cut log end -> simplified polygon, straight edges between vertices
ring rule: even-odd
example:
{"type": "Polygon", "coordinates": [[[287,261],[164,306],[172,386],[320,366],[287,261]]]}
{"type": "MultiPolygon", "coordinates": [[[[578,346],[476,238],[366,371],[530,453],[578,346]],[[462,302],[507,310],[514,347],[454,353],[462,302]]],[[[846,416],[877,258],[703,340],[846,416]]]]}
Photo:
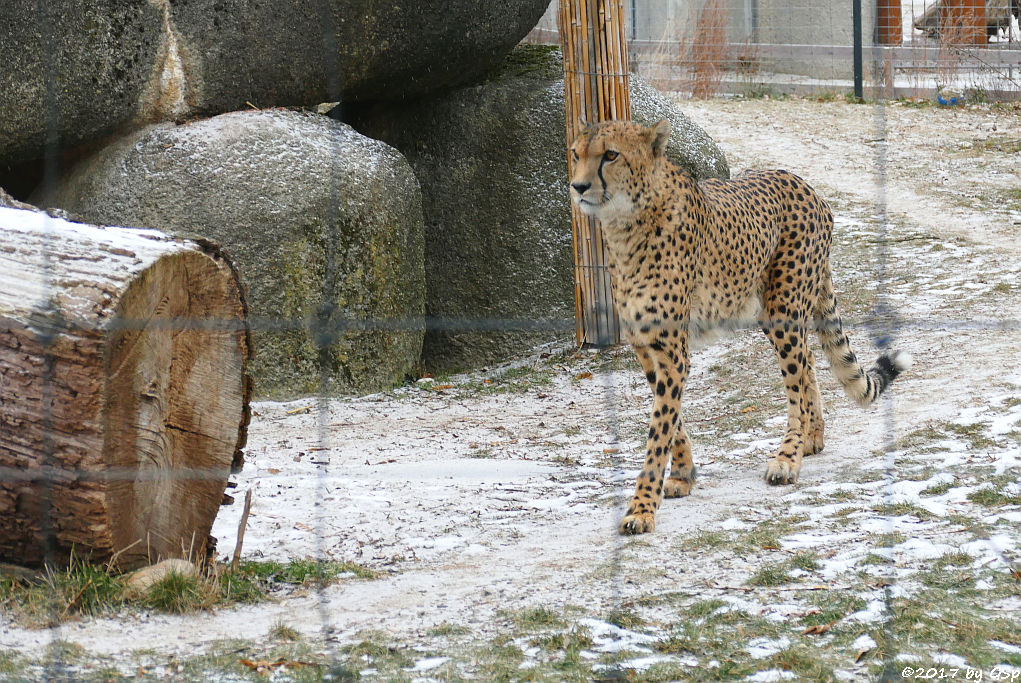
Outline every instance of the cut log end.
{"type": "Polygon", "coordinates": [[[239,438],[239,423],[245,410],[243,380],[247,351],[241,321],[245,320],[235,280],[224,274],[225,266],[198,252],[186,252],[162,259],[134,282],[123,297],[107,355],[106,426],[105,461],[109,467],[108,506],[113,521],[111,550],[121,553],[119,562],[129,565],[171,557],[204,557],[204,543],[221,502],[239,438]]]}
{"type": "Polygon", "coordinates": [[[65,561],[72,553],[129,568],[171,557],[204,558],[207,538],[246,435],[250,392],[246,371],[250,348],[245,302],[236,271],[223,254],[149,233],[103,231],[32,215],[30,220],[0,208],[0,228],[6,220],[21,227],[0,233],[0,269],[22,269],[0,280],[0,559],[28,565],[65,561]],[[46,298],[22,295],[36,280],[46,283],[46,298]],[[37,231],[25,226],[40,219],[48,224],[37,231]]]}

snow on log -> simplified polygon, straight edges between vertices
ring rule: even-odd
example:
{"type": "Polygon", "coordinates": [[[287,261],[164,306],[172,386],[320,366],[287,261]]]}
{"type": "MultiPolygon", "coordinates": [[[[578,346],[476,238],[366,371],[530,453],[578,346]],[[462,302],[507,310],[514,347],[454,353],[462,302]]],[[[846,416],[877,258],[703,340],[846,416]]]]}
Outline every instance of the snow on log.
{"type": "Polygon", "coordinates": [[[210,529],[221,501],[232,466],[239,467],[248,424],[250,387],[246,375],[250,344],[244,295],[233,264],[213,246],[171,238],[159,232],[88,226],[17,207],[0,192],[0,559],[27,565],[65,561],[72,553],[99,561],[115,558],[122,569],[169,557],[203,557],[210,529]]]}

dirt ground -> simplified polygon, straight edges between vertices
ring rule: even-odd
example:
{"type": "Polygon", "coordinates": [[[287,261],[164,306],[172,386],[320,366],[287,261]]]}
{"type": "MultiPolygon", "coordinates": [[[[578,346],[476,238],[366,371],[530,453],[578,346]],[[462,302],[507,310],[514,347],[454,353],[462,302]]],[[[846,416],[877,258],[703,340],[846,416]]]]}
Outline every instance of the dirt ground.
{"type": "MultiPolygon", "coordinates": [[[[507,366],[426,381],[388,393],[351,399],[257,404],[246,464],[233,495],[254,491],[243,556],[253,561],[322,558],[355,562],[378,575],[282,592],[268,603],[177,617],[145,613],[74,622],[46,630],[25,629],[0,617],[0,649],[20,653],[26,678],[46,672],[54,641],[77,645],[66,671],[137,677],[237,680],[254,675],[235,663],[240,657],[273,659],[283,646],[267,634],[282,623],[299,633],[300,652],[326,679],[349,680],[869,680],[908,669],[983,670],[987,673],[1021,671],[1020,531],[1021,509],[1021,108],[989,105],[959,109],[899,102],[881,106],[832,100],[716,100],[680,104],[723,148],[733,169],[783,167],[804,177],[829,200],[837,217],[833,262],[836,283],[854,348],[869,363],[879,341],[913,353],[915,366],[873,410],[854,407],[819,360],[827,427],[826,449],[806,460],[797,485],[771,488],[762,479],[766,460],[778,444],[786,418],[776,362],[762,335],[744,330],[696,353],[683,411],[701,475],[691,496],[663,503],[654,535],[621,538],[615,530],[637,474],[652,399],[631,353],[575,351],[568,343],[527,351],[507,366]]],[[[233,550],[241,505],[224,508],[214,527],[222,554],[233,550]]],[[[307,676],[303,669],[276,668],[273,679],[307,676]]]]}

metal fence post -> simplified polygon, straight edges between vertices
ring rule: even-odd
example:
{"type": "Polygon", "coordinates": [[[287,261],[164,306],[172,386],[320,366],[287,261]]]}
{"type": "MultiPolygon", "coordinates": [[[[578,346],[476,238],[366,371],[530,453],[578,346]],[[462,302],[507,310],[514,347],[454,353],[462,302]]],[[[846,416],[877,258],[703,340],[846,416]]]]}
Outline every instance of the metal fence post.
{"type": "Polygon", "coordinates": [[[862,15],[861,0],[852,0],[853,42],[853,63],[854,95],[859,100],[863,99],[864,95],[863,84],[863,51],[862,28],[862,15]]]}

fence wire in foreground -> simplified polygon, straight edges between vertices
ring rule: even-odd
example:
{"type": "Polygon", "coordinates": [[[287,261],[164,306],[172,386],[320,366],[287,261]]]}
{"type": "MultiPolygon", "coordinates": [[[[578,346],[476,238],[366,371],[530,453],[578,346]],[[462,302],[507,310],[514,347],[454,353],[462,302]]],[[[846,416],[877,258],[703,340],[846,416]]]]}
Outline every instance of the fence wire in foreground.
{"type": "MultiPolygon", "coordinates": [[[[833,10],[814,23],[797,23],[817,11],[811,6],[788,5],[782,14],[768,19],[757,3],[738,3],[710,0],[700,5],[679,6],[666,24],[648,17],[643,24],[639,3],[631,3],[632,39],[640,70],[669,90],[687,90],[701,97],[740,88],[816,88],[844,87],[850,55],[846,45],[783,42],[781,32],[785,28],[800,36],[814,31],[841,36],[847,19],[833,10]],[[798,63],[820,64],[827,73],[798,74],[798,63]],[[655,26],[674,33],[669,38],[651,35],[655,26]]],[[[880,47],[871,47],[875,93],[891,96],[940,90],[1017,90],[1019,55],[1009,19],[997,18],[995,41],[976,39],[976,20],[951,17],[937,9],[935,23],[926,23],[933,6],[911,3],[911,13],[875,25],[880,47]],[[948,38],[948,23],[967,35],[948,38]]],[[[872,318],[845,321],[845,329],[883,349],[905,336],[937,331],[1016,334],[1021,332],[1021,320],[1010,318],[916,318],[895,314],[888,300],[889,230],[887,211],[887,125],[885,100],[879,97],[873,109],[874,148],[877,304],[872,318]]],[[[350,332],[382,331],[471,332],[538,332],[570,335],[576,327],[574,320],[428,317],[421,319],[358,319],[321,321],[277,319],[255,316],[248,321],[253,332],[307,331],[322,355],[334,340],[350,332]]],[[[884,428],[886,498],[895,501],[893,485],[897,481],[895,404],[897,391],[884,396],[879,412],[884,428]]],[[[45,487],[39,525],[44,531],[51,528],[52,484],[60,480],[55,469],[44,467],[28,472],[20,468],[4,467],[0,471],[3,482],[39,482],[45,487]]],[[[155,476],[197,481],[220,475],[197,467],[159,474],[126,468],[109,468],[97,475],[83,474],[79,480],[137,480],[155,476]]],[[[326,498],[331,476],[326,469],[316,469],[315,507],[316,558],[329,556],[326,498]]],[[[601,377],[602,419],[613,442],[621,442],[620,388],[610,373],[601,377]]],[[[320,390],[314,399],[315,447],[328,452],[333,446],[330,423],[329,376],[323,371],[320,390]]],[[[330,660],[338,661],[341,642],[325,587],[317,587],[316,616],[330,660]]],[[[237,322],[180,319],[154,325],[151,321],[119,321],[126,330],[136,325],[175,330],[234,330],[237,322]]],[[[626,540],[620,537],[607,560],[613,568],[616,603],[623,603],[627,597],[626,540]]],[[[46,679],[64,679],[74,674],[61,647],[53,647],[45,673],[46,679]]],[[[622,512],[631,480],[623,462],[612,478],[618,493],[616,509],[622,512]]],[[[891,565],[884,590],[888,626],[893,613],[899,577],[891,565]]],[[[47,635],[55,645],[74,635],[57,619],[47,635]]],[[[43,373],[44,406],[48,404],[54,369],[48,366],[43,373]]],[[[894,654],[890,652],[886,674],[891,680],[900,676],[894,654]]],[[[1009,566],[1008,554],[985,534],[993,553],[1009,566]]],[[[893,536],[897,530],[891,518],[887,532],[893,536]]]]}

